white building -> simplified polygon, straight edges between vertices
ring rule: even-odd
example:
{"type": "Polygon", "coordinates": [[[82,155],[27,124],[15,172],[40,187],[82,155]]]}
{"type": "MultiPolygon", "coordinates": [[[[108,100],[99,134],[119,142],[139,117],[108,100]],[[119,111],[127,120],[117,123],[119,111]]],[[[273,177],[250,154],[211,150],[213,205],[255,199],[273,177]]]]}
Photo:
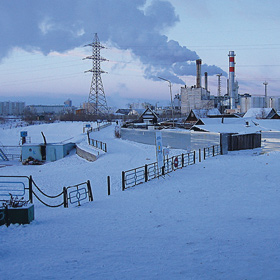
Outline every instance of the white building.
{"type": "Polygon", "coordinates": [[[201,85],[201,59],[197,59],[196,62],[197,70],[196,85],[194,86],[189,87],[185,86],[186,87],[181,87],[181,113],[184,114],[189,114],[192,109],[209,109],[214,108],[214,100],[210,97],[210,93],[208,90],[208,85],[207,74],[205,71],[205,85],[204,89],[201,85]]]}
{"type": "Polygon", "coordinates": [[[0,115],[5,115],[3,116],[12,115],[17,115],[15,116],[21,115],[23,114],[25,106],[25,103],[23,102],[14,102],[9,101],[5,102],[0,102],[0,115]]]}
{"type": "Polygon", "coordinates": [[[214,108],[214,100],[210,100],[210,92],[208,91],[204,88],[190,87],[191,88],[186,87],[182,87],[181,90],[181,113],[184,114],[189,114],[192,109],[209,109],[214,108]]]}
{"type": "Polygon", "coordinates": [[[68,109],[69,111],[69,107],[67,107],[64,105],[29,105],[28,107],[31,113],[38,114],[56,114],[64,112],[68,109]]]}

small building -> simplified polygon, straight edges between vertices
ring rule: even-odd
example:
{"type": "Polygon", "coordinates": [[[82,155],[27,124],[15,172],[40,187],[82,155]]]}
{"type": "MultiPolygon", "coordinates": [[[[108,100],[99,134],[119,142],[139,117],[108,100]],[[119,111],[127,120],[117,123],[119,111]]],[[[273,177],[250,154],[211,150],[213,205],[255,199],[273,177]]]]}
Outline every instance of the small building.
{"type": "Polygon", "coordinates": [[[199,109],[201,110],[196,109],[192,109],[189,114],[185,121],[186,123],[190,123],[194,124],[197,123],[198,120],[202,118],[206,118],[212,116],[221,116],[221,114],[217,108],[212,108],[214,109],[199,109]]]}
{"type": "Polygon", "coordinates": [[[37,160],[42,161],[55,161],[63,158],[69,154],[72,149],[76,147],[75,143],[64,143],[66,144],[58,143],[48,143],[46,144],[24,144],[22,147],[22,161],[26,160],[30,157],[37,160]]]}
{"type": "Polygon", "coordinates": [[[151,108],[147,108],[142,114],[139,119],[140,124],[141,123],[144,123],[148,125],[152,125],[157,124],[158,120],[158,116],[157,115],[151,108]]]}
{"type": "Polygon", "coordinates": [[[136,116],[140,117],[143,113],[145,110],[146,109],[131,109],[129,113],[127,114],[131,116],[136,116]]]}
{"type": "Polygon", "coordinates": [[[138,117],[142,115],[145,110],[146,109],[119,109],[114,113],[119,115],[134,116],[138,116],[138,117]]]}
{"type": "Polygon", "coordinates": [[[244,118],[248,118],[265,119],[280,119],[280,117],[277,113],[275,109],[271,108],[250,108],[246,113],[244,116],[244,118]]]}
{"type": "Polygon", "coordinates": [[[82,108],[78,108],[80,109],[76,109],[75,112],[76,115],[81,115],[86,114],[86,109],[82,108]]]}
{"type": "Polygon", "coordinates": [[[115,113],[115,114],[120,115],[128,115],[131,110],[129,109],[118,109],[115,113]]]}

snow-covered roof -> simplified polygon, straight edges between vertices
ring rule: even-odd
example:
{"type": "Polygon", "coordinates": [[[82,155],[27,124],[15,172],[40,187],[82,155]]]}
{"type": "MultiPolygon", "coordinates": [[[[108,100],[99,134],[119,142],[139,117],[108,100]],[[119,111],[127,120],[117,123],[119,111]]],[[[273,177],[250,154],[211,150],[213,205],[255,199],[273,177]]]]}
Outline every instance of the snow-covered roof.
{"type": "Polygon", "coordinates": [[[259,126],[249,122],[249,125],[246,125],[246,123],[216,123],[201,125],[194,125],[191,130],[199,130],[208,132],[227,133],[237,133],[241,134],[248,133],[254,133],[259,132],[262,130],[259,126]]]}
{"type": "Polygon", "coordinates": [[[244,118],[252,118],[263,119],[268,118],[271,114],[271,118],[275,113],[276,115],[276,111],[272,108],[251,108],[245,113],[244,118]]]}
{"type": "Polygon", "coordinates": [[[263,131],[280,131],[280,120],[278,119],[275,120],[271,119],[263,119],[247,118],[246,120],[251,122],[255,124],[257,126],[263,131]]]}
{"type": "Polygon", "coordinates": [[[152,117],[153,119],[154,117],[157,118],[158,118],[157,114],[150,108],[148,107],[142,114],[140,117],[141,118],[148,118],[146,117],[147,115],[149,119],[150,118],[152,117]]]}
{"type": "Polygon", "coordinates": [[[201,122],[205,125],[212,125],[217,124],[215,125],[222,124],[246,124],[246,122],[247,120],[243,118],[200,118],[198,122],[201,123],[201,122]]]}
{"type": "Polygon", "coordinates": [[[142,113],[146,110],[144,109],[131,109],[128,115],[139,115],[144,114],[142,113]]]}
{"type": "Polygon", "coordinates": [[[198,119],[199,118],[204,118],[208,116],[221,115],[221,114],[217,108],[214,108],[210,109],[193,109],[192,111],[198,119]]]}

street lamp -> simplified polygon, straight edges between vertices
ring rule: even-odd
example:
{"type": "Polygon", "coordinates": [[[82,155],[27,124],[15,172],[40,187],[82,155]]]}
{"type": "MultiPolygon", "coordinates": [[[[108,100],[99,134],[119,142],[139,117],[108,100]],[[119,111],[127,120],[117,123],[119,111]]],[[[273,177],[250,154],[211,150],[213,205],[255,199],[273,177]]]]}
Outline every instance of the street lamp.
{"type": "Polygon", "coordinates": [[[160,79],[168,82],[169,84],[170,91],[171,103],[171,110],[172,118],[173,128],[175,127],[174,120],[173,105],[172,90],[171,88],[172,84],[171,86],[171,81],[168,80],[164,78],[160,77],[157,77],[160,79]]]}

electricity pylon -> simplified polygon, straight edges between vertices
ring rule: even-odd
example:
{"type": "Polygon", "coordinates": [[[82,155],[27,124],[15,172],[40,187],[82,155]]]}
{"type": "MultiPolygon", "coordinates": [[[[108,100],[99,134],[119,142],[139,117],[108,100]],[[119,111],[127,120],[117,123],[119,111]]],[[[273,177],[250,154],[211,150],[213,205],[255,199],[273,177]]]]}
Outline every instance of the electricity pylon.
{"type": "Polygon", "coordinates": [[[100,56],[100,50],[106,47],[101,45],[98,37],[96,32],[95,34],[94,42],[85,46],[92,46],[92,55],[85,58],[86,59],[91,59],[93,63],[91,69],[84,72],[91,72],[93,73],[90,90],[88,99],[87,112],[99,116],[108,114],[108,109],[104,90],[102,81],[101,74],[106,72],[101,69],[100,64],[103,61],[107,61],[106,59],[100,56]]]}

